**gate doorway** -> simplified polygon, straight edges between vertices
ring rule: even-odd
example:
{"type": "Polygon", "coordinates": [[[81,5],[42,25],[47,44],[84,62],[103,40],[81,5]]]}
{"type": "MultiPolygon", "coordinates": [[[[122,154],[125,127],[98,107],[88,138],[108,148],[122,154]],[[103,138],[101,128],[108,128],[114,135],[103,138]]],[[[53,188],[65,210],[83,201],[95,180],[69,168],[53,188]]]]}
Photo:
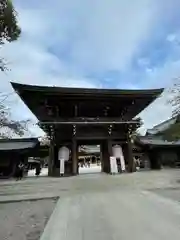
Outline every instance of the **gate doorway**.
{"type": "Polygon", "coordinates": [[[88,173],[94,173],[101,172],[110,173],[110,153],[111,145],[108,141],[103,139],[95,140],[88,140],[81,139],[77,140],[77,152],[78,152],[77,156],[78,172],[79,174],[88,173]],[[81,153],[85,153],[86,156],[82,156],[84,155],[81,153]],[[90,161],[90,168],[88,165],[90,161]],[[85,163],[85,167],[84,165],[83,163],[85,163]]]}
{"type": "Polygon", "coordinates": [[[87,174],[98,173],[102,172],[102,166],[101,162],[102,162],[101,152],[101,148],[100,144],[89,144],[85,145],[79,145],[78,148],[78,173],[81,174],[87,174]]]}

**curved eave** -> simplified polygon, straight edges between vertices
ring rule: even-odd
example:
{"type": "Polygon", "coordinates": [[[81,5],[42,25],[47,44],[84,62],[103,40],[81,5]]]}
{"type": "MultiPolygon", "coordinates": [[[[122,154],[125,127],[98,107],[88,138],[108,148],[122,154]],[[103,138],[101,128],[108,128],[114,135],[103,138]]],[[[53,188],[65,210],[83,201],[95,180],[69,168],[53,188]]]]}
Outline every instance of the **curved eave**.
{"type": "Polygon", "coordinates": [[[34,149],[39,146],[39,142],[37,138],[27,138],[23,139],[19,138],[20,139],[0,139],[0,151],[20,151],[24,150],[31,151],[33,149],[34,149]]]}
{"type": "Polygon", "coordinates": [[[117,96],[119,97],[130,96],[149,97],[147,96],[155,97],[159,96],[163,91],[164,90],[163,88],[157,89],[148,89],[138,90],[118,89],[103,89],[83,88],[72,88],[62,87],[50,86],[46,86],[30,85],[11,82],[11,84],[15,91],[19,92],[23,91],[38,92],[43,92],[49,95],[50,94],[55,94],[60,95],[58,94],[73,95],[94,95],[111,96],[117,96]]]}

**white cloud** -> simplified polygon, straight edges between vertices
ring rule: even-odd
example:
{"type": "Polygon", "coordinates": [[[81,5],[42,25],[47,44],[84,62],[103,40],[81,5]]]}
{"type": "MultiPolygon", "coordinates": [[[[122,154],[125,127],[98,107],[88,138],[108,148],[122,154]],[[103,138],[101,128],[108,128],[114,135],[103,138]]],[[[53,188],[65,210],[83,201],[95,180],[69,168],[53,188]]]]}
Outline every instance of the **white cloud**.
{"type": "Polygon", "coordinates": [[[167,37],[167,41],[172,42],[174,42],[176,39],[176,35],[174,34],[169,34],[167,37]]]}
{"type": "Polygon", "coordinates": [[[143,67],[147,67],[149,64],[149,59],[147,58],[140,58],[140,60],[139,58],[137,62],[139,66],[143,67]]]}
{"type": "Polygon", "coordinates": [[[180,60],[175,61],[171,61],[167,60],[163,66],[157,67],[152,68],[151,71],[147,71],[145,78],[146,83],[142,85],[145,85],[149,87],[149,88],[153,88],[166,87],[170,85],[173,79],[178,78],[176,77],[180,76],[180,60]]]}
{"type": "Polygon", "coordinates": [[[72,53],[73,60],[83,67],[87,71],[119,70],[123,70],[127,68],[131,62],[133,56],[138,52],[140,44],[149,36],[149,33],[153,24],[153,19],[154,5],[150,6],[150,1],[146,0],[145,1],[139,0],[135,2],[129,1],[124,1],[114,0],[112,1],[93,1],[93,3],[88,5],[88,12],[86,9],[86,15],[83,22],[83,25],[81,24],[79,29],[82,33],[79,39],[75,39],[74,45],[72,53]]]}
{"type": "Polygon", "coordinates": [[[136,2],[115,0],[109,1],[66,1],[56,1],[52,4],[46,0],[44,5],[38,7],[38,3],[36,8],[24,7],[21,6],[22,1],[17,1],[17,9],[19,13],[20,24],[22,28],[22,36],[17,42],[7,46],[4,51],[7,58],[10,62],[13,70],[12,74],[15,79],[33,83],[49,82],[48,75],[52,78],[51,82],[53,85],[53,75],[59,78],[59,86],[65,79],[60,76],[75,75],[75,81],[80,76],[97,71],[122,70],[128,67],[134,55],[138,50],[140,45],[148,36],[153,24],[153,15],[156,4],[155,1],[145,0],[137,0],[136,2]],[[70,62],[65,62],[61,54],[65,48],[67,54],[70,58],[70,62]],[[48,50],[55,47],[54,52],[58,54],[58,58],[48,50]]]}
{"type": "MultiPolygon", "coordinates": [[[[35,84],[80,87],[102,87],[101,82],[96,79],[92,79],[85,77],[96,72],[104,72],[110,70],[124,71],[128,69],[134,56],[141,48],[142,42],[149,38],[158,17],[162,15],[160,5],[156,0],[141,0],[131,1],[113,0],[109,1],[105,0],[94,0],[88,1],[78,0],[74,1],[70,0],[65,1],[55,0],[51,4],[50,0],[40,1],[29,1],[16,0],[15,5],[19,15],[19,19],[22,30],[22,36],[17,42],[7,45],[1,50],[1,54],[8,60],[9,66],[12,70],[5,75],[0,73],[2,85],[0,90],[8,92],[12,91],[8,83],[10,80],[24,83],[35,84]]],[[[168,74],[166,67],[163,69],[148,71],[147,81],[152,81],[152,86],[156,86],[157,76],[160,80],[168,74]]],[[[11,106],[16,106],[15,117],[22,117],[21,110],[27,113],[23,115],[28,118],[32,116],[25,108],[19,100],[15,96],[11,106]]],[[[124,87],[134,88],[134,84],[125,80],[124,87]]],[[[178,72],[178,67],[174,66],[173,72],[178,72]]],[[[168,8],[165,3],[163,15],[168,8]]],[[[147,122],[151,118],[147,118],[147,122]]]]}

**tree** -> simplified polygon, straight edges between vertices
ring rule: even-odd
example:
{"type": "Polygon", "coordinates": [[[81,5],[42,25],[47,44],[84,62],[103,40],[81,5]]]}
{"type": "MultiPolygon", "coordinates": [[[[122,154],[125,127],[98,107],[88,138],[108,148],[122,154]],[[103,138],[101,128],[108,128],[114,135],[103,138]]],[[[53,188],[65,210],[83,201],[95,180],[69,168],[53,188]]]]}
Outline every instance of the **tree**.
{"type": "MultiPolygon", "coordinates": [[[[0,47],[2,47],[5,43],[10,42],[17,40],[20,35],[21,31],[17,23],[17,14],[14,8],[11,0],[0,0],[0,47]]],[[[27,129],[27,125],[29,121],[30,120],[20,121],[15,121],[11,119],[10,113],[9,109],[6,108],[2,101],[0,103],[0,137],[7,138],[8,136],[8,138],[15,134],[20,136],[24,135],[24,133],[27,129]]],[[[6,69],[6,64],[3,58],[0,58],[0,70],[4,72],[7,68],[6,69]]]]}
{"type": "Polygon", "coordinates": [[[167,94],[168,96],[167,103],[171,105],[173,108],[172,117],[176,117],[176,116],[180,115],[180,78],[177,78],[173,80],[173,84],[171,88],[168,90],[168,94],[167,94]]]}
{"type": "Polygon", "coordinates": [[[9,138],[13,137],[13,135],[23,136],[26,131],[28,131],[28,126],[30,122],[30,120],[28,120],[16,121],[11,119],[11,115],[9,109],[5,107],[1,102],[0,104],[0,138],[9,138]]]}
{"type": "Polygon", "coordinates": [[[180,139],[180,120],[179,122],[180,116],[180,79],[179,77],[175,79],[174,78],[172,86],[168,91],[168,98],[167,103],[171,105],[173,109],[172,114],[172,118],[174,118],[176,122],[167,129],[163,132],[163,135],[164,139],[172,141],[176,141],[180,139]]]}
{"type": "MultiPolygon", "coordinates": [[[[17,14],[14,8],[11,0],[0,0],[0,44],[1,46],[7,42],[11,42],[17,40],[20,35],[21,31],[17,23],[17,14]]],[[[1,58],[0,61],[0,70],[2,71],[6,70],[6,65],[3,58],[1,58]]]]}
{"type": "Polygon", "coordinates": [[[47,135],[46,135],[39,137],[39,139],[41,146],[49,146],[50,144],[50,140],[47,135]]]}
{"type": "Polygon", "coordinates": [[[163,139],[170,141],[176,141],[180,140],[180,123],[178,122],[176,123],[175,123],[166,130],[164,131],[162,135],[163,135],[163,139]]]}

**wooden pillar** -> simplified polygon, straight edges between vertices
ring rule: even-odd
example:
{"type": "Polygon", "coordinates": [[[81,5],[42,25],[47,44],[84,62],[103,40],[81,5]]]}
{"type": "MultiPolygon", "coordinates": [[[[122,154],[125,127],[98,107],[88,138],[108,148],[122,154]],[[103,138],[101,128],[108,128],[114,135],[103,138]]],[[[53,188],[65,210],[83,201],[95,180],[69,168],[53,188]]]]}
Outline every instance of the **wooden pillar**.
{"type": "Polygon", "coordinates": [[[127,146],[128,152],[127,150],[128,154],[128,172],[134,172],[135,170],[135,165],[133,157],[133,153],[132,144],[130,137],[128,135],[127,140],[127,146]]]}
{"type": "Polygon", "coordinates": [[[102,171],[108,173],[110,173],[110,154],[112,150],[112,144],[110,140],[106,140],[102,142],[102,149],[101,147],[102,151],[102,171]]]}
{"type": "Polygon", "coordinates": [[[48,176],[53,176],[54,170],[54,144],[52,140],[50,143],[49,151],[49,155],[48,168],[48,176]]]}
{"type": "Polygon", "coordinates": [[[105,147],[105,142],[104,140],[101,144],[101,154],[102,160],[101,158],[102,164],[101,162],[102,166],[102,172],[106,172],[106,160],[105,147]]]}
{"type": "Polygon", "coordinates": [[[108,150],[109,156],[112,156],[112,141],[108,139],[108,150]]]}
{"type": "Polygon", "coordinates": [[[73,175],[77,175],[78,173],[78,161],[77,156],[78,158],[77,153],[77,141],[74,137],[72,140],[72,173],[73,175]]]}
{"type": "Polygon", "coordinates": [[[100,154],[101,168],[101,172],[104,172],[104,167],[103,154],[103,143],[101,143],[100,148],[100,154]]]}

